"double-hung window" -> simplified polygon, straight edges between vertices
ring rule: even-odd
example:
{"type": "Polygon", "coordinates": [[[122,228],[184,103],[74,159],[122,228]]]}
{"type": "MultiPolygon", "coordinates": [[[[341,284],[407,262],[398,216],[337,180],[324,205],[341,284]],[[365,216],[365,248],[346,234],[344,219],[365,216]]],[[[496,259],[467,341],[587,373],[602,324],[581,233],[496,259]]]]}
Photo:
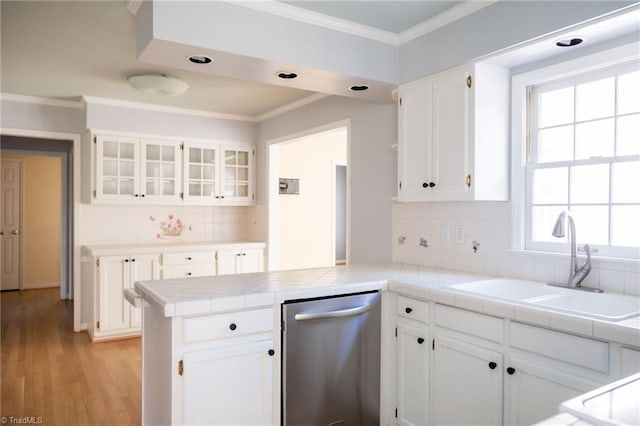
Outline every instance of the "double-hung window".
{"type": "Polygon", "coordinates": [[[598,255],[618,257],[638,257],[640,242],[640,76],[638,61],[586,73],[531,86],[528,90],[529,106],[526,175],[526,194],[525,247],[530,250],[553,251],[566,251],[566,240],[554,238],[551,234],[556,219],[562,210],[567,210],[575,220],[578,244],[590,243],[598,255]]]}

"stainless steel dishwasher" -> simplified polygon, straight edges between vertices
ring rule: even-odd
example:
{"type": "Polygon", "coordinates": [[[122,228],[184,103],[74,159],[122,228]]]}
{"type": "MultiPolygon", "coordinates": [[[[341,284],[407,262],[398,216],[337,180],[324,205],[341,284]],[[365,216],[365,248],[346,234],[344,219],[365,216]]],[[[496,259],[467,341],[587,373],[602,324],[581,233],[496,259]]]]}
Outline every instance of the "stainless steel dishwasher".
{"type": "Polygon", "coordinates": [[[380,291],[332,297],[289,301],[282,304],[283,331],[282,424],[289,425],[378,425],[380,405],[380,334],[381,324],[380,291]]]}

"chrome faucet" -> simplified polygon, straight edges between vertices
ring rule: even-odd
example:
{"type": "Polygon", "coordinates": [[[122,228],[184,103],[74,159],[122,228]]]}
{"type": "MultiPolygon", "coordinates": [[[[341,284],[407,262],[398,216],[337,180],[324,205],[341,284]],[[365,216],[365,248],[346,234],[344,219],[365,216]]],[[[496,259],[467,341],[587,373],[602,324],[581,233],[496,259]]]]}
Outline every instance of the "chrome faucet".
{"type": "Polygon", "coordinates": [[[578,266],[576,253],[577,249],[575,224],[573,219],[567,211],[562,211],[558,217],[552,232],[553,237],[564,238],[566,235],[566,225],[568,222],[569,230],[569,241],[571,253],[570,268],[568,280],[566,284],[562,284],[550,283],[549,285],[561,287],[565,287],[593,292],[602,293],[603,291],[597,288],[585,287],[581,285],[582,281],[587,277],[591,270],[591,250],[589,244],[585,244],[584,248],[587,258],[585,262],[582,266],[578,266]]]}

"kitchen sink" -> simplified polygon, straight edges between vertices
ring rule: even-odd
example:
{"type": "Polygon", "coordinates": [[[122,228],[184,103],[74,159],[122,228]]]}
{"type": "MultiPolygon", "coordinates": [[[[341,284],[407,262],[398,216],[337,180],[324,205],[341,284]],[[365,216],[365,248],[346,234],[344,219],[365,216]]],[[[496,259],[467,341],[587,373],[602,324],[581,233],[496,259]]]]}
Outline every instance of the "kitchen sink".
{"type": "Polygon", "coordinates": [[[570,289],[549,286],[541,282],[511,279],[493,279],[453,285],[449,287],[454,290],[471,293],[482,296],[500,299],[517,303],[547,308],[558,311],[611,321],[619,321],[640,315],[640,298],[636,297],[609,293],[597,293],[583,292],[570,289]]]}

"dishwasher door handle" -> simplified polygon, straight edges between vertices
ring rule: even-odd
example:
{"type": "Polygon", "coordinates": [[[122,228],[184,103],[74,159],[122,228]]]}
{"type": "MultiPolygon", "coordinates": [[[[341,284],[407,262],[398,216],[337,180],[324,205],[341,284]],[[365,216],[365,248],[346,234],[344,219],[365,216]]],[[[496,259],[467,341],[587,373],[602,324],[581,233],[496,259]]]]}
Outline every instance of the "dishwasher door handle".
{"type": "Polygon", "coordinates": [[[352,308],[345,309],[341,310],[324,312],[314,313],[301,313],[295,314],[294,319],[298,321],[335,318],[351,316],[357,315],[368,311],[374,307],[372,303],[371,305],[364,305],[352,308]]]}

